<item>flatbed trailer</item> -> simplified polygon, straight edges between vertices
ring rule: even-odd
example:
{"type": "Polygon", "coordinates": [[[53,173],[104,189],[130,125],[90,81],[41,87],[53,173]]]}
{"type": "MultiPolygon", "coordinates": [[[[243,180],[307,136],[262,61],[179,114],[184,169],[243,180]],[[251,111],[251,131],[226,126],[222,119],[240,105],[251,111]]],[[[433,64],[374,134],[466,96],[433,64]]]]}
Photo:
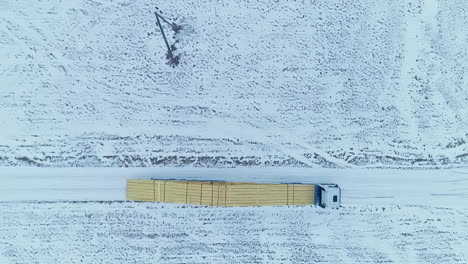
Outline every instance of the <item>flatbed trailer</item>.
{"type": "Polygon", "coordinates": [[[175,203],[226,207],[247,206],[313,205],[336,208],[340,206],[341,198],[341,191],[337,184],[278,184],[250,183],[215,181],[173,180],[166,180],[152,179],[150,180],[127,180],[127,200],[175,203]]]}

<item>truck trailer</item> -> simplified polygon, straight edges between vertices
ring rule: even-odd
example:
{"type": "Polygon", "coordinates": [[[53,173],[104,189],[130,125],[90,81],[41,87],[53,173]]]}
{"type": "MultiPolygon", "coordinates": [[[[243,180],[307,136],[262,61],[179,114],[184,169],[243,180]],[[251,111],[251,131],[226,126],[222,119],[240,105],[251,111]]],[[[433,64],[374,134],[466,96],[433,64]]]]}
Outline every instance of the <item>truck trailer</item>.
{"type": "Polygon", "coordinates": [[[293,205],[315,205],[323,207],[338,208],[341,203],[341,190],[337,184],[309,184],[291,183],[275,184],[214,181],[172,180],[150,179],[152,180],[127,180],[127,188],[126,199],[134,201],[145,201],[175,203],[200,205],[229,207],[244,206],[270,206],[293,205]]]}

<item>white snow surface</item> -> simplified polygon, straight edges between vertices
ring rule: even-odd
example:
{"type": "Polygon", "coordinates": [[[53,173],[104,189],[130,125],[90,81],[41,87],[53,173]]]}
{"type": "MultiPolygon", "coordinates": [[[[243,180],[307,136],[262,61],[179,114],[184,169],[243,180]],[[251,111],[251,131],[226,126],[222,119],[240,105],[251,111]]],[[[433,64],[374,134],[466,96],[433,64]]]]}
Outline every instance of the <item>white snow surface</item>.
{"type": "Polygon", "coordinates": [[[0,168],[0,263],[224,263],[468,263],[468,203],[468,170],[354,170],[290,168],[239,168],[233,169],[177,168],[0,168]],[[337,182],[343,190],[342,207],[337,210],[305,206],[223,208],[156,203],[125,202],[125,179],[188,179],[283,183],[316,183],[337,182]]]}
{"type": "Polygon", "coordinates": [[[466,212],[445,208],[434,208],[415,206],[385,206],[369,205],[347,206],[338,210],[327,210],[311,207],[219,208],[173,205],[164,205],[156,203],[68,203],[59,202],[55,203],[0,203],[0,209],[4,215],[0,220],[0,260],[2,264],[25,263],[118,263],[126,264],[147,263],[334,263],[468,263],[468,239],[466,235],[468,225],[466,212]]]}
{"type": "Polygon", "coordinates": [[[192,0],[168,1],[87,0],[83,1],[64,1],[0,0],[0,166],[168,166],[233,167],[250,165],[271,166],[341,167],[458,167],[466,165],[468,158],[468,64],[467,47],[468,2],[460,0],[350,1],[330,0],[275,1],[271,0],[220,1],[192,0]],[[158,6],[169,19],[184,27],[176,36],[166,27],[171,43],[178,41],[176,54],[180,55],[180,65],[174,68],[165,64],[165,46],[156,27],[153,11],[158,6]]]}

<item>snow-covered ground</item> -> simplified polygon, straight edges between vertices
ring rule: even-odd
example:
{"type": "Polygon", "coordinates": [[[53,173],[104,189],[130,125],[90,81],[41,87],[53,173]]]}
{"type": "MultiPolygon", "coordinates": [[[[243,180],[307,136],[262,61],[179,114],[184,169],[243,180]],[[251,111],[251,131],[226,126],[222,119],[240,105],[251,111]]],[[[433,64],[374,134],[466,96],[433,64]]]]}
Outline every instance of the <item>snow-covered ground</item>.
{"type": "Polygon", "coordinates": [[[14,168],[0,168],[0,263],[236,263],[468,263],[468,170],[358,170],[287,168],[242,168],[232,169],[166,168],[14,168]],[[333,182],[340,184],[343,190],[343,207],[338,210],[317,208],[309,206],[229,208],[216,208],[168,204],[125,202],[125,179],[206,179],[271,183],[294,182],[310,183],[333,182]]]}
{"type": "Polygon", "coordinates": [[[221,208],[191,207],[151,203],[0,203],[0,264],[33,263],[120,263],[124,264],[151,263],[316,263],[468,263],[468,235],[468,224],[466,212],[452,209],[415,206],[348,205],[338,210],[327,210],[311,207],[221,208]]]}
{"type": "Polygon", "coordinates": [[[468,154],[468,94],[467,18],[468,2],[460,0],[352,1],[331,0],[291,1],[252,0],[240,1],[223,0],[141,1],[113,0],[91,1],[66,1],[0,0],[0,165],[65,166],[193,166],[226,167],[250,165],[346,167],[355,166],[380,167],[449,167],[466,165],[468,154]],[[174,69],[165,64],[164,44],[156,28],[153,10],[157,6],[184,28],[176,37],[181,63],[174,69]]]}

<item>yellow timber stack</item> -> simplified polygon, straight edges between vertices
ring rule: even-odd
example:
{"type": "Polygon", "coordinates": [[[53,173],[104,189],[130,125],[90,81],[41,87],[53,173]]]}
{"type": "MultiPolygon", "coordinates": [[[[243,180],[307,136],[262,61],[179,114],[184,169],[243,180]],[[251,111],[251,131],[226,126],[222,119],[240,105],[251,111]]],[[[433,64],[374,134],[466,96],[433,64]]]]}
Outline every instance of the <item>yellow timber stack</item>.
{"type": "Polygon", "coordinates": [[[127,200],[140,201],[148,201],[174,203],[228,207],[237,206],[261,206],[284,205],[313,205],[315,202],[315,185],[287,184],[270,184],[248,183],[205,181],[187,181],[165,180],[127,180],[127,200]]]}

